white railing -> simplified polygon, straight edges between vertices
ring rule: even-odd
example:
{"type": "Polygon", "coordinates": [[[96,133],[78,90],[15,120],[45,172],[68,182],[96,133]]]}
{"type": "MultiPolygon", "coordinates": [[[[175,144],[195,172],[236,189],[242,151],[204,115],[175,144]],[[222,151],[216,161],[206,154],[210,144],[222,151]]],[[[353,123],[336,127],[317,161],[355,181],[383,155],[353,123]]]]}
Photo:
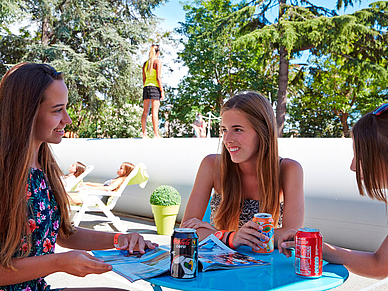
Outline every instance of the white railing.
{"type": "Polygon", "coordinates": [[[218,117],[214,115],[209,111],[207,114],[208,115],[207,119],[208,117],[208,123],[207,128],[208,126],[207,134],[207,138],[211,138],[211,122],[212,118],[214,120],[220,120],[221,118],[222,117],[218,117]]]}

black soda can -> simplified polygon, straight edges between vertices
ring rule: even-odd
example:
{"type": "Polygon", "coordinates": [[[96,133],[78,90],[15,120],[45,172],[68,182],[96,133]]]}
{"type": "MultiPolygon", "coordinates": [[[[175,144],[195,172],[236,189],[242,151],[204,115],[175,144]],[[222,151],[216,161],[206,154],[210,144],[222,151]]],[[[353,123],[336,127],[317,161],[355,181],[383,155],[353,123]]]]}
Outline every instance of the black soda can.
{"type": "Polygon", "coordinates": [[[178,279],[192,279],[196,277],[198,273],[198,237],[195,229],[187,228],[175,228],[171,238],[170,267],[170,273],[171,277],[178,279]]]}

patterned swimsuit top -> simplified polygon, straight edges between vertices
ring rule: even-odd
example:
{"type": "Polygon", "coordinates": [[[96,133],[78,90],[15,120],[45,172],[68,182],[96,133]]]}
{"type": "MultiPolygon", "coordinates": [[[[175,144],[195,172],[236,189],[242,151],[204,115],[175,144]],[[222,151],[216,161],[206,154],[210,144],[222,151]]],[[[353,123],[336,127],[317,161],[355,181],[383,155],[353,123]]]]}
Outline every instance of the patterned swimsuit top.
{"type": "MultiPolygon", "coordinates": [[[[46,176],[42,170],[33,168],[30,168],[30,172],[28,182],[28,187],[26,199],[28,210],[28,224],[31,235],[32,247],[28,257],[45,255],[54,253],[54,249],[60,224],[60,214],[57,203],[51,190],[48,184],[46,176]]],[[[49,284],[48,286],[43,277],[36,279],[21,283],[5,286],[0,286],[0,291],[4,290],[5,291],[32,291],[51,290],[49,284]]],[[[26,237],[22,237],[22,246],[19,252],[14,255],[16,257],[20,256],[21,252],[27,250],[27,242],[26,237]]]]}
{"type": "MultiPolygon", "coordinates": [[[[260,211],[259,205],[259,201],[258,200],[248,199],[244,199],[244,201],[242,209],[239,220],[239,228],[241,228],[244,224],[253,219],[254,214],[259,213],[260,211]]],[[[215,193],[212,196],[210,203],[211,209],[211,215],[210,222],[213,226],[213,219],[216,212],[220,204],[221,200],[221,194],[215,193]]],[[[283,211],[283,207],[284,203],[282,201],[280,204],[280,215],[278,224],[277,228],[282,226],[283,211]]]]}
{"type": "MultiPolygon", "coordinates": [[[[258,200],[248,199],[244,199],[243,205],[239,220],[239,228],[241,228],[244,224],[253,219],[254,214],[259,213],[260,211],[259,202],[258,200]]],[[[213,219],[216,212],[220,204],[222,196],[219,194],[214,192],[210,201],[211,211],[210,224],[214,225],[213,219]]],[[[284,202],[280,202],[280,214],[278,224],[277,228],[278,227],[279,229],[282,225],[284,202]]],[[[281,164],[283,158],[280,158],[279,164],[281,164]]]]}

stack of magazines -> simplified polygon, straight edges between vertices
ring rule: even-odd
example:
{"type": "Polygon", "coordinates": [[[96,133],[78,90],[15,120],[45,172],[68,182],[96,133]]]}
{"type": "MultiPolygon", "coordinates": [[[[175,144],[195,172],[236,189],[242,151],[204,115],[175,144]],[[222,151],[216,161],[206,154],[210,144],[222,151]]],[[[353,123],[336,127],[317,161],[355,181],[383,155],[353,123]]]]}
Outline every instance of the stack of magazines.
{"type": "MultiPolygon", "coordinates": [[[[111,250],[97,251],[92,251],[95,257],[99,258],[112,265],[113,271],[132,282],[141,279],[151,278],[169,271],[170,265],[170,254],[169,247],[162,246],[152,250],[147,249],[145,254],[141,255],[140,253],[129,254],[128,251],[111,250]]],[[[198,251],[199,271],[204,272],[210,270],[236,268],[258,266],[268,265],[271,263],[261,260],[259,260],[235,251],[229,248],[213,235],[210,235],[199,244],[198,251]]]]}

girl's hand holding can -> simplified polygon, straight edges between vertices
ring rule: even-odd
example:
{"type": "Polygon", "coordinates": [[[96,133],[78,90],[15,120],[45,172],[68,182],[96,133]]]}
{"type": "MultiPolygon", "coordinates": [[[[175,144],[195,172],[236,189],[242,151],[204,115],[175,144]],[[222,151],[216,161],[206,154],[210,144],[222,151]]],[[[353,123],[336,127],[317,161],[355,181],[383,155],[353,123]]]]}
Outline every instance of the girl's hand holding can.
{"type": "Polygon", "coordinates": [[[297,230],[293,229],[290,229],[281,236],[278,239],[278,247],[279,253],[283,253],[287,258],[291,256],[292,254],[290,249],[293,248],[295,248],[295,241],[294,241],[297,230]]]}
{"type": "Polygon", "coordinates": [[[241,227],[236,233],[233,239],[233,244],[236,248],[240,246],[241,245],[246,245],[251,247],[256,250],[260,250],[260,247],[265,248],[267,244],[265,241],[269,240],[268,239],[265,235],[258,231],[263,230],[262,226],[252,221],[249,221],[241,227]]]}

